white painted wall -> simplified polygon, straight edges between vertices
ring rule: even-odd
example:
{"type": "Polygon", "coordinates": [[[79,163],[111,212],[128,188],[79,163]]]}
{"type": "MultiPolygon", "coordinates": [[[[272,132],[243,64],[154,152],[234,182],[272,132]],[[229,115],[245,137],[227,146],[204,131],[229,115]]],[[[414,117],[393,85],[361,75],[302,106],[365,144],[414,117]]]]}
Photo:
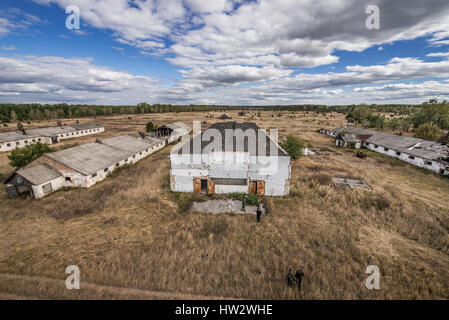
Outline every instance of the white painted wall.
{"type": "Polygon", "coordinates": [[[44,194],[43,190],[43,186],[49,183],[51,183],[52,188],[52,192],[56,191],[61,188],[63,187],[64,181],[64,177],[61,176],[55,179],[37,186],[33,185],[31,186],[33,194],[35,198],[40,198],[51,193],[44,194]]]}
{"type": "MultiPolygon", "coordinates": [[[[376,148],[374,144],[365,142],[364,145],[369,150],[383,154],[400,160],[408,163],[434,172],[439,173],[441,169],[446,169],[446,166],[436,161],[431,161],[432,164],[426,164],[426,160],[422,158],[411,155],[415,158],[413,159],[410,158],[410,154],[402,152],[398,155],[396,150],[392,149],[385,150],[385,147],[379,146],[376,148]]],[[[449,175],[449,170],[445,170],[444,175],[449,175]]]]}
{"type": "MultiPolygon", "coordinates": [[[[288,194],[288,190],[286,181],[290,179],[290,157],[262,157],[250,156],[247,154],[238,155],[242,161],[240,164],[230,160],[232,152],[228,153],[221,153],[198,155],[180,155],[172,153],[170,156],[171,164],[170,174],[171,176],[171,190],[178,192],[193,192],[193,177],[199,177],[222,178],[235,178],[265,181],[265,194],[271,196],[280,196],[288,194]],[[222,162],[216,160],[218,159],[222,160],[222,162]],[[270,165],[263,165],[261,164],[272,164],[270,165]],[[197,163],[193,163],[195,159],[197,163]]],[[[248,185],[243,186],[239,185],[221,185],[215,184],[215,193],[228,193],[233,192],[248,193],[248,185]]]]}

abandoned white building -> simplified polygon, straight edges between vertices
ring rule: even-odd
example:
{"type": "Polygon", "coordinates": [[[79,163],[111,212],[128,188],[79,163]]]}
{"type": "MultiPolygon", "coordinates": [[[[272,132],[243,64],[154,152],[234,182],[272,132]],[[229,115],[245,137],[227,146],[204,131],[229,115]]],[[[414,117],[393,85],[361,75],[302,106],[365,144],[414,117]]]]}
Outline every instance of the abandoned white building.
{"type": "Polygon", "coordinates": [[[14,197],[24,193],[28,193],[35,198],[39,198],[59,189],[63,187],[80,187],[87,188],[105,179],[108,174],[118,168],[126,164],[134,163],[160,149],[165,146],[165,140],[159,140],[150,142],[144,139],[125,135],[115,137],[43,155],[25,167],[19,170],[6,180],[6,189],[9,197],[14,197]]]}
{"type": "Polygon", "coordinates": [[[152,132],[146,135],[147,137],[154,138],[164,138],[167,144],[168,144],[174,141],[179,141],[182,136],[188,136],[192,129],[187,125],[182,122],[174,122],[172,123],[166,124],[159,127],[152,132]]]}
{"type": "Polygon", "coordinates": [[[187,143],[180,147],[173,150],[170,155],[170,185],[172,191],[214,194],[227,193],[239,193],[275,196],[283,196],[289,193],[290,176],[291,172],[290,157],[273,138],[268,135],[254,123],[232,122],[221,122],[213,125],[193,138],[187,143]]]}
{"type": "Polygon", "coordinates": [[[393,157],[416,166],[444,175],[449,175],[449,147],[440,143],[411,137],[365,129],[350,126],[346,126],[334,130],[332,136],[336,137],[336,145],[344,147],[348,145],[348,140],[356,148],[363,147],[373,151],[393,157]]]}
{"type": "Polygon", "coordinates": [[[0,133],[0,151],[9,151],[17,148],[21,148],[34,143],[40,142],[50,144],[59,142],[61,140],[67,139],[104,132],[104,126],[94,123],[79,123],[68,126],[60,126],[31,129],[24,129],[23,126],[19,125],[19,130],[15,131],[0,133]]]}

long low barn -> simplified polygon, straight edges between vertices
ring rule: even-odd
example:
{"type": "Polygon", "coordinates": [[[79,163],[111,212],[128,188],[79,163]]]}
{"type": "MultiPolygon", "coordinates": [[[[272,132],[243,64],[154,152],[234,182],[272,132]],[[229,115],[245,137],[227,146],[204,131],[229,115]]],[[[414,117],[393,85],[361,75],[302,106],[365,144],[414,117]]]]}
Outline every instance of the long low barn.
{"type": "Polygon", "coordinates": [[[14,173],[5,183],[7,191],[9,197],[14,197],[24,193],[28,193],[35,198],[39,198],[59,189],[65,187],[80,187],[87,188],[100,181],[104,180],[109,173],[126,164],[132,164],[160,149],[165,146],[165,141],[161,139],[157,140],[155,139],[151,140],[133,137],[129,135],[123,135],[51,153],[45,154],[23,168],[14,173]]]}
{"type": "Polygon", "coordinates": [[[352,146],[356,148],[364,147],[372,151],[390,156],[419,167],[444,175],[449,175],[449,147],[440,143],[406,136],[360,128],[349,126],[344,127],[333,130],[331,134],[323,132],[336,138],[336,145],[343,147],[352,146]]]}
{"type": "Polygon", "coordinates": [[[26,130],[20,127],[21,130],[0,133],[0,151],[6,152],[18,148],[22,148],[28,145],[39,142],[50,144],[59,142],[61,140],[95,134],[105,131],[104,126],[94,123],[76,123],[69,126],[60,126],[39,128],[26,130]]]}

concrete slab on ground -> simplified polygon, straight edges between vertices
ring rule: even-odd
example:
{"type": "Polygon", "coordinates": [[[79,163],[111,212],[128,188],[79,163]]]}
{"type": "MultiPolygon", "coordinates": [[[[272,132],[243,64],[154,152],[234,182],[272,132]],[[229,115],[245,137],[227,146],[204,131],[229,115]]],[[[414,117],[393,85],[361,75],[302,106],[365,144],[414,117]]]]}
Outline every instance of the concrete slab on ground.
{"type": "MultiPolygon", "coordinates": [[[[198,212],[220,214],[224,213],[247,214],[256,214],[257,206],[247,205],[246,204],[245,211],[241,210],[242,205],[242,201],[229,199],[224,200],[209,200],[202,202],[194,202],[192,205],[191,211],[198,212]]],[[[262,213],[265,214],[265,209],[262,203],[262,213]]]]}

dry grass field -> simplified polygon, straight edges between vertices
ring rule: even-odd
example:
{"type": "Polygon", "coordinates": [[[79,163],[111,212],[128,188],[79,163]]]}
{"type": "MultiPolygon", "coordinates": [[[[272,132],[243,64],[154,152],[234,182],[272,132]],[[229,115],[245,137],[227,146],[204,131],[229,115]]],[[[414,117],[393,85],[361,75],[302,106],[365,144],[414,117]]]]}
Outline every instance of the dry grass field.
{"type": "MultiPolygon", "coordinates": [[[[278,128],[282,135],[292,133],[306,140],[319,152],[315,155],[301,158],[292,163],[291,194],[283,198],[269,198],[270,211],[258,225],[253,215],[220,215],[189,213],[186,206],[196,197],[190,194],[176,194],[169,191],[169,147],[159,151],[89,189],[79,189],[57,192],[40,200],[8,199],[2,187],[0,193],[0,298],[11,299],[30,298],[49,299],[185,299],[219,298],[296,299],[449,299],[449,179],[425,171],[377,154],[369,153],[367,159],[358,159],[351,151],[335,148],[332,139],[314,132],[319,127],[333,128],[345,124],[343,114],[322,115],[264,111],[261,118],[253,118],[263,129],[278,128]],[[333,176],[362,178],[373,191],[336,189],[330,184],[333,176]],[[285,276],[288,269],[303,265],[305,274],[301,296],[286,286],[285,276]],[[81,269],[81,290],[65,290],[65,267],[75,264],[81,269]],[[365,289],[365,268],[372,264],[379,266],[381,273],[380,290],[365,289]]],[[[191,125],[193,120],[207,121],[207,126],[218,121],[219,112],[212,112],[214,118],[207,117],[208,113],[155,114],[96,118],[107,128],[104,133],[58,143],[55,148],[62,148],[124,133],[135,134],[150,120],[160,124],[170,121],[183,121],[191,125]]],[[[0,153],[0,171],[4,177],[13,170],[8,165],[6,153],[0,153]]],[[[229,113],[235,121],[249,120],[251,115],[239,116],[235,110],[229,113]]],[[[32,126],[42,126],[51,123],[43,121],[32,126]]]]}

